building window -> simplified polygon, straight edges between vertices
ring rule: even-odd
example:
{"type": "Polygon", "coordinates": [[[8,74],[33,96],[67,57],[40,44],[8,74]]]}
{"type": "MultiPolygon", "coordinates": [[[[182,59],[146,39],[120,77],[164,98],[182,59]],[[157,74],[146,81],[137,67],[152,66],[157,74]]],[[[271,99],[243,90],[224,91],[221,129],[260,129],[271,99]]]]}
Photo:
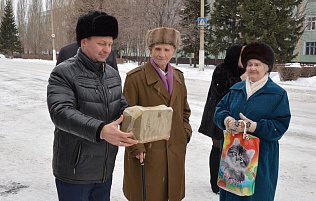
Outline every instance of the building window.
{"type": "Polygon", "coordinates": [[[305,56],[306,55],[316,55],[316,42],[306,42],[305,56]]]}
{"type": "Polygon", "coordinates": [[[309,17],[311,18],[307,18],[307,25],[306,30],[316,30],[316,17],[309,17]]]}

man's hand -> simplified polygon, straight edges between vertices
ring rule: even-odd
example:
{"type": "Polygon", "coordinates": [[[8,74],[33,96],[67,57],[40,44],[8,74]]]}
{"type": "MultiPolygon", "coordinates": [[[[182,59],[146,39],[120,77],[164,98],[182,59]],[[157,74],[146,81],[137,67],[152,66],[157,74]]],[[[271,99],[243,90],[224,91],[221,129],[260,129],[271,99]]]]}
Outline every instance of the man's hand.
{"type": "Polygon", "coordinates": [[[119,124],[123,121],[123,115],[121,115],[121,117],[115,121],[112,122],[103,126],[102,130],[101,131],[101,138],[114,145],[127,147],[138,143],[138,142],[137,139],[136,141],[132,132],[122,132],[122,131],[118,129],[119,124]]]}
{"type": "Polygon", "coordinates": [[[135,157],[140,160],[140,163],[143,163],[144,159],[145,159],[146,153],[143,152],[139,154],[135,157]]]}

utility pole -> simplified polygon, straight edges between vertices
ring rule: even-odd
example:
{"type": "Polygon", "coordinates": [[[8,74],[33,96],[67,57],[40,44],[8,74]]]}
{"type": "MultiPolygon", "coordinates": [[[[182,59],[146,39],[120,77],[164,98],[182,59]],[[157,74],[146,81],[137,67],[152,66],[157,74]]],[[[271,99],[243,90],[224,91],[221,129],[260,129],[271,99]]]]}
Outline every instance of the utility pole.
{"type": "Polygon", "coordinates": [[[53,61],[56,61],[56,53],[54,40],[55,36],[54,29],[53,12],[53,0],[51,0],[51,17],[52,31],[51,36],[52,40],[53,52],[53,61]]]}
{"type": "MultiPolygon", "coordinates": [[[[199,59],[199,69],[200,71],[204,71],[204,27],[200,27],[200,42],[199,59]]],[[[201,0],[201,18],[204,18],[204,0],[201,0]]]]}

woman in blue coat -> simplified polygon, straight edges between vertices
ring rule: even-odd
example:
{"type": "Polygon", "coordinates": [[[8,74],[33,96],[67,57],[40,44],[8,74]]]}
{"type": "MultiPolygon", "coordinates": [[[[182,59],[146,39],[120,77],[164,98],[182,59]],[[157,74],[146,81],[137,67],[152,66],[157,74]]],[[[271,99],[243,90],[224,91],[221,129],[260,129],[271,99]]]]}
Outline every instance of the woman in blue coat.
{"type": "Polygon", "coordinates": [[[278,176],[279,160],[279,145],[278,140],[281,138],[288,128],[291,116],[287,94],[285,90],[272,81],[269,77],[269,73],[273,67],[275,59],[274,52],[270,46],[261,42],[254,42],[247,45],[244,49],[241,56],[241,60],[245,68],[248,75],[247,79],[232,86],[229,93],[223,97],[216,108],[214,116],[214,122],[222,129],[234,134],[235,133],[243,132],[244,124],[242,121],[246,122],[247,132],[255,136],[260,138],[259,155],[258,169],[255,184],[255,193],[251,196],[239,196],[222,189],[220,191],[220,201],[272,201],[274,199],[278,176]]]}

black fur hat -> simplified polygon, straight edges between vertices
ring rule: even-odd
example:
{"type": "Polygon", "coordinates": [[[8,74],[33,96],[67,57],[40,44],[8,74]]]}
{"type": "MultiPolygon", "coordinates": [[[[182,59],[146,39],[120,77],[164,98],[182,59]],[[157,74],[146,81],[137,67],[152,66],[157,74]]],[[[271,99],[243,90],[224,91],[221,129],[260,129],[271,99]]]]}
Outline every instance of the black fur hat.
{"type": "Polygon", "coordinates": [[[270,73],[272,69],[275,61],[275,55],[273,49],[267,44],[263,42],[253,42],[246,45],[246,46],[242,52],[241,56],[241,60],[244,67],[245,69],[247,66],[247,61],[251,59],[257,59],[264,63],[268,65],[269,69],[268,73],[269,71],[270,73]]]}
{"type": "Polygon", "coordinates": [[[118,34],[118,23],[115,17],[105,14],[107,13],[96,11],[92,11],[94,12],[89,12],[89,13],[80,17],[79,17],[76,28],[76,36],[77,42],[80,47],[81,41],[82,39],[87,38],[93,36],[112,36],[113,40],[117,38],[118,34]]]}

